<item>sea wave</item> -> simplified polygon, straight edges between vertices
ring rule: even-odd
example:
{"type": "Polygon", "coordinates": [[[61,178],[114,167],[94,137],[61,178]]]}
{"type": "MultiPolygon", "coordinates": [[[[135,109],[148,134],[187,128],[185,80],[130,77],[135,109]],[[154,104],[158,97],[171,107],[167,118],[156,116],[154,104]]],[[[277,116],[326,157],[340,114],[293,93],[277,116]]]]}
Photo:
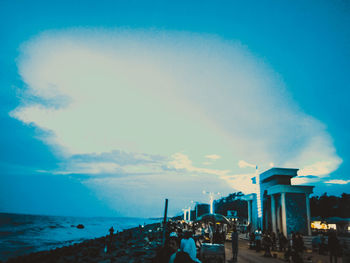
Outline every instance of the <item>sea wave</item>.
{"type": "Polygon", "coordinates": [[[81,242],[85,240],[107,235],[108,231],[111,226],[117,231],[138,226],[139,225],[157,222],[156,220],[141,218],[124,218],[102,217],[94,217],[90,218],[78,217],[50,216],[11,214],[0,213],[0,260],[6,260],[9,258],[26,254],[37,251],[48,250],[81,242]],[[76,228],[78,224],[82,224],[85,228],[81,229],[76,228]]]}

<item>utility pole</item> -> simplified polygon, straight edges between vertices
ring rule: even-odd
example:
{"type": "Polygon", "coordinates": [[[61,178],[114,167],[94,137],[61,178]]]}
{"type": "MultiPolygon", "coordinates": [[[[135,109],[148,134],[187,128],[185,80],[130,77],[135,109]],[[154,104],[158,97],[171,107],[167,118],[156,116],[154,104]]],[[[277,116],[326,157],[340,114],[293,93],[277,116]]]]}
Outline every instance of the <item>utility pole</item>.
{"type": "Polygon", "coordinates": [[[165,208],[164,212],[163,227],[163,247],[165,244],[165,238],[167,227],[167,215],[168,203],[168,199],[165,199],[165,208]]]}

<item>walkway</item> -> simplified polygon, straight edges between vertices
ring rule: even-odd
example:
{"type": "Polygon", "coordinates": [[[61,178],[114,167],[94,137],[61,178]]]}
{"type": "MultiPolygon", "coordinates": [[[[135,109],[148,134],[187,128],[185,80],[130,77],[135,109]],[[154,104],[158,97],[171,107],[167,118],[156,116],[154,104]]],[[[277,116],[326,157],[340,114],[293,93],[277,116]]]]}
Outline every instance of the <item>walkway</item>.
{"type": "MultiPolygon", "coordinates": [[[[277,254],[277,258],[267,258],[263,256],[264,252],[263,251],[259,252],[255,252],[255,250],[250,250],[248,245],[248,241],[244,240],[239,240],[239,244],[238,259],[237,263],[278,263],[285,262],[283,259],[283,253],[277,252],[271,252],[277,254]]],[[[313,260],[308,262],[316,263],[329,263],[329,256],[322,256],[315,253],[309,253],[305,254],[305,258],[311,255],[313,260]]],[[[231,242],[225,242],[225,251],[226,263],[232,263],[232,247],[231,242]]],[[[338,263],[342,263],[342,259],[338,258],[338,263]]],[[[305,259],[304,263],[308,263],[305,259]]]]}

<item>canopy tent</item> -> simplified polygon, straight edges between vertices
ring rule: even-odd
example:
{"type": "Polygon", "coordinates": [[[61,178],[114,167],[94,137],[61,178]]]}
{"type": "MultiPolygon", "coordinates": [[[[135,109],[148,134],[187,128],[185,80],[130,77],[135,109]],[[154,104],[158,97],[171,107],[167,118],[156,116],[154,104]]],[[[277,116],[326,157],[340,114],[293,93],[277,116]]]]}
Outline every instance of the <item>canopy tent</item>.
{"type": "Polygon", "coordinates": [[[224,216],[220,214],[212,214],[206,213],[208,214],[203,214],[202,216],[198,217],[196,221],[199,222],[211,222],[215,223],[219,222],[222,223],[231,224],[229,220],[224,216]]]}

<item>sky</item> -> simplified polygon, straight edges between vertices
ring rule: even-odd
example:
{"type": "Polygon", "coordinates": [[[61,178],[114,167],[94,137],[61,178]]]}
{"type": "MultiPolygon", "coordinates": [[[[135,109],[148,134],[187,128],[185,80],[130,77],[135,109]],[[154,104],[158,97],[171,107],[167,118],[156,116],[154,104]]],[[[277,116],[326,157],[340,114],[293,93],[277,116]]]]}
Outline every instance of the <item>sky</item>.
{"type": "Polygon", "coordinates": [[[350,93],[350,3],[345,1],[180,1],[86,1],[82,4],[77,1],[32,1],[2,0],[0,4],[0,188],[0,212],[58,215],[158,217],[163,214],[165,197],[169,199],[169,215],[175,215],[196,202],[209,202],[209,196],[202,191],[219,193],[215,198],[239,191],[249,194],[255,190],[251,182],[257,165],[259,173],[272,167],[299,168],[298,177],[293,179],[293,184],[314,185],[315,195],[349,193],[350,171],[349,97],[350,93]]]}

